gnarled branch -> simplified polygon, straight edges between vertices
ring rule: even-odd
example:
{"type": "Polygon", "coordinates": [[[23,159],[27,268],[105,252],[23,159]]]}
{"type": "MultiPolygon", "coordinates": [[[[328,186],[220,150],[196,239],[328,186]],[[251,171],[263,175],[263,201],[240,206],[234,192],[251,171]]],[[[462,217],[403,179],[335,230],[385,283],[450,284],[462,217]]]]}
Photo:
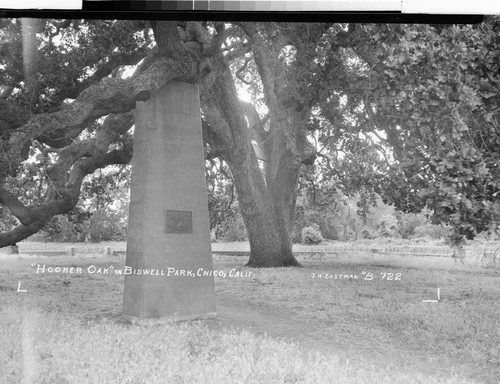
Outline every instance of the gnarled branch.
{"type": "Polygon", "coordinates": [[[0,203],[8,207],[12,214],[20,220],[21,224],[9,231],[0,234],[0,248],[14,244],[41,230],[50,219],[56,215],[66,213],[75,207],[78,201],[82,181],[85,176],[92,173],[97,169],[112,164],[129,164],[131,157],[131,152],[129,148],[125,148],[96,156],[81,159],[76,162],[71,170],[66,189],[60,194],[60,198],[56,200],[52,200],[37,207],[30,208],[21,203],[18,198],[8,191],[0,187],[0,203]]]}

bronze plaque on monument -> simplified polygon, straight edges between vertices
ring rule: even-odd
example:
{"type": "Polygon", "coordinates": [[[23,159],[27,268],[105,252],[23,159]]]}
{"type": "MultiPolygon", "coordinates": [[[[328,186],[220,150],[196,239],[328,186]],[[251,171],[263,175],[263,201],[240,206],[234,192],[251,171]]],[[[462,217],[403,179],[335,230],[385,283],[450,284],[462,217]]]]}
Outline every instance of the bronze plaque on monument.
{"type": "Polygon", "coordinates": [[[192,211],[165,210],[165,219],[166,233],[180,233],[178,234],[187,233],[193,233],[192,222],[192,211]]]}

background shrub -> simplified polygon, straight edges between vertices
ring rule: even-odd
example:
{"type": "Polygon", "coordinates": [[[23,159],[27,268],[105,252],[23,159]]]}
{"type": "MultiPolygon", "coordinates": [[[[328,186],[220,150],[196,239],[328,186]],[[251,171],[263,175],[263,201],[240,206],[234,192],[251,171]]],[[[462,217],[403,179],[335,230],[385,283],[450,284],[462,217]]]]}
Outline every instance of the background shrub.
{"type": "Polygon", "coordinates": [[[412,213],[405,214],[397,213],[398,223],[397,227],[399,235],[404,239],[407,239],[411,237],[415,234],[415,229],[426,224],[427,220],[424,214],[420,213],[416,214],[412,213]]]}
{"type": "Polygon", "coordinates": [[[326,211],[324,212],[313,210],[305,210],[303,206],[298,206],[295,213],[294,230],[293,228],[292,239],[293,243],[302,243],[302,230],[307,227],[313,226],[318,228],[324,239],[337,240],[342,239],[343,231],[343,227],[338,222],[338,218],[334,213],[326,211]]]}
{"type": "Polygon", "coordinates": [[[437,239],[446,238],[451,235],[451,227],[445,226],[435,225],[428,223],[419,226],[414,229],[414,234],[411,238],[426,238],[437,239]]]}
{"type": "Polygon", "coordinates": [[[323,238],[318,225],[312,225],[312,226],[306,227],[302,229],[302,243],[307,245],[318,244],[322,242],[323,238]]]}
{"type": "Polygon", "coordinates": [[[366,239],[373,239],[377,238],[377,233],[369,227],[363,227],[361,231],[361,238],[366,239]]]}

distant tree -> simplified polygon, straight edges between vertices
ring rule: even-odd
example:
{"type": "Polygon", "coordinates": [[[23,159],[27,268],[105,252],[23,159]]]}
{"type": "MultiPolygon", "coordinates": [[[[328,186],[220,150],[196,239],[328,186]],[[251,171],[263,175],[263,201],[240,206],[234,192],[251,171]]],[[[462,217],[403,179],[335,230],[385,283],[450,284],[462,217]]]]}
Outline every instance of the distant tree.
{"type": "Polygon", "coordinates": [[[85,235],[85,240],[88,240],[92,242],[109,241],[121,241],[126,240],[126,227],[123,222],[123,218],[120,212],[107,209],[99,209],[94,211],[88,220],[84,223],[84,227],[83,231],[85,235]]]}

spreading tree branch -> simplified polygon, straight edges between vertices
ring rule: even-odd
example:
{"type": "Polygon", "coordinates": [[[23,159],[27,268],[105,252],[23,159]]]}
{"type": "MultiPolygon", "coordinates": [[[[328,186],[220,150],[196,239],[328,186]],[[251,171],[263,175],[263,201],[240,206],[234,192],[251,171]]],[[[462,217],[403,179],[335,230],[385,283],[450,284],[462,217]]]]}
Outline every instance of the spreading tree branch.
{"type": "Polygon", "coordinates": [[[45,225],[53,216],[69,212],[78,202],[82,180],[88,174],[92,173],[97,169],[113,164],[126,164],[130,162],[131,156],[131,151],[127,149],[113,151],[102,155],[78,160],[73,167],[70,174],[66,189],[60,194],[60,198],[46,203],[39,206],[30,208],[21,203],[15,195],[1,187],[0,190],[0,204],[7,206],[13,215],[19,219],[21,224],[9,231],[0,234],[0,248],[13,244],[41,230],[45,225]]]}
{"type": "MultiPolygon", "coordinates": [[[[116,78],[107,78],[83,91],[73,103],[65,106],[59,111],[49,114],[41,114],[33,116],[27,123],[13,132],[9,141],[9,148],[7,156],[14,170],[23,159],[19,155],[23,147],[30,143],[38,137],[43,142],[49,138],[54,147],[63,147],[69,144],[93,121],[103,116],[128,112],[135,108],[136,101],[145,101],[149,99],[151,94],[156,92],[171,80],[178,79],[192,78],[192,72],[179,65],[176,61],[168,58],[161,57],[156,60],[139,76],[132,80],[116,78]]],[[[6,169],[0,169],[0,175],[10,171],[6,169]]]]}
{"type": "Polygon", "coordinates": [[[51,46],[53,42],[53,38],[59,35],[61,30],[61,29],[65,29],[69,27],[73,21],[74,20],[69,19],[58,22],[57,22],[49,20],[48,22],[56,29],[54,32],[50,32],[49,35],[49,43],[51,46]]]}

